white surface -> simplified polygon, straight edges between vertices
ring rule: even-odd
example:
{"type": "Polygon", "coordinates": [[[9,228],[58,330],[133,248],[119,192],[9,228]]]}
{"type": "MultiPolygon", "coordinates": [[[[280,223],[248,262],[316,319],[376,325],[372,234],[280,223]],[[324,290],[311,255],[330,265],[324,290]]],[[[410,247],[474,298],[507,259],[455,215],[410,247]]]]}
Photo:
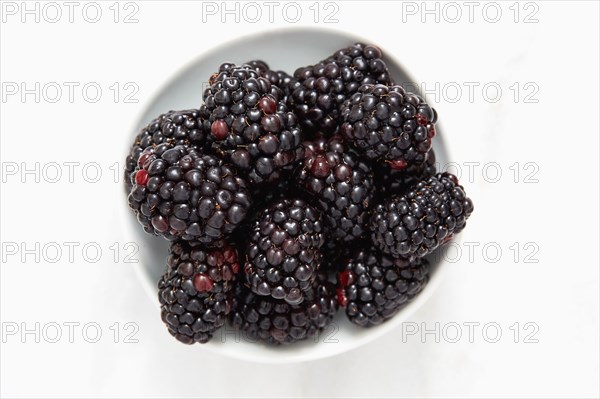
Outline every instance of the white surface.
{"type": "MultiPolygon", "coordinates": [[[[292,25],[275,12],[273,24],[261,23],[221,23],[218,17],[202,22],[202,4],[189,2],[138,2],[137,24],[114,24],[109,3],[103,4],[103,19],[94,25],[84,21],[76,8],[74,23],[20,22],[20,17],[7,16],[0,26],[0,77],[3,83],[66,82],[97,82],[104,90],[100,102],[88,104],[76,89],[74,102],[35,102],[31,94],[23,104],[17,95],[1,102],[0,122],[2,166],[6,172],[11,162],[46,165],[51,162],[100,163],[103,175],[98,183],[87,183],[77,172],[71,184],[63,166],[63,180],[53,184],[28,174],[26,183],[11,175],[2,183],[1,240],[33,246],[37,243],[97,242],[104,252],[99,262],[90,264],[76,249],[73,262],[66,252],[57,263],[48,262],[51,252],[37,262],[30,254],[23,263],[19,256],[5,256],[0,272],[2,327],[69,322],[98,322],[104,334],[97,344],[87,343],[78,329],[71,344],[64,326],[61,341],[53,344],[33,336],[2,336],[0,383],[2,397],[95,397],[370,396],[599,397],[598,238],[598,2],[536,2],[538,23],[514,23],[511,3],[500,3],[502,18],[497,24],[486,22],[481,13],[485,3],[481,3],[468,23],[468,7],[459,2],[463,15],[460,22],[448,23],[449,7],[438,24],[430,14],[423,24],[419,14],[402,19],[402,7],[421,7],[421,3],[338,2],[337,24],[314,24],[309,3],[301,3],[303,19],[292,25]],[[453,338],[451,322],[463,325],[463,337],[458,343],[403,335],[402,327],[359,349],[330,359],[301,364],[269,366],[239,361],[180,345],[165,334],[155,307],[147,300],[131,264],[113,261],[112,243],[126,244],[117,219],[121,185],[114,182],[110,165],[120,161],[123,135],[130,135],[140,111],[170,76],[204,51],[228,40],[262,29],[295,26],[317,26],[353,32],[383,47],[429,87],[447,85],[447,95],[433,102],[443,124],[452,160],[463,162],[498,163],[503,175],[498,183],[490,183],[477,171],[472,182],[462,180],[477,206],[462,241],[481,243],[470,260],[464,246],[462,258],[451,267],[436,293],[403,327],[446,325],[447,338],[453,338]],[[487,343],[477,328],[473,344],[467,340],[467,322],[498,323],[504,333],[498,343],[487,343]],[[135,82],[139,87],[138,104],[114,103],[109,85],[135,82]],[[499,102],[486,101],[478,88],[471,102],[464,82],[497,83],[504,92],[499,102]],[[110,327],[114,322],[138,324],[137,343],[124,343],[123,330],[116,344],[110,327]],[[510,87],[516,81],[525,95],[530,81],[539,87],[538,103],[515,102],[510,87]],[[480,249],[489,242],[497,242],[503,254],[495,264],[485,259],[480,249]],[[529,321],[539,326],[538,343],[524,343],[523,325],[529,321]],[[538,164],[537,183],[524,183],[524,163],[538,164]],[[537,263],[523,263],[527,241],[538,245],[537,263]],[[463,98],[452,101],[451,81],[463,86],[463,98]],[[519,241],[521,259],[516,263],[509,247],[519,241]],[[519,343],[514,343],[510,325],[520,322],[519,343]],[[520,183],[513,182],[513,162],[521,164],[520,183]]],[[[535,10],[521,2],[519,20],[535,10]]]]}

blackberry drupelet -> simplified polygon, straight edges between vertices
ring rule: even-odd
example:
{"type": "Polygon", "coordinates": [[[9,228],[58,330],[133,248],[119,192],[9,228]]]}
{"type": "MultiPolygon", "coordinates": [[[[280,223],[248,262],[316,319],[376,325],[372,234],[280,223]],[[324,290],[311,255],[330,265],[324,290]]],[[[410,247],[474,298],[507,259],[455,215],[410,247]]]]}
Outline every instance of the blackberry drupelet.
{"type": "Polygon", "coordinates": [[[219,249],[206,249],[198,244],[179,241],[172,243],[167,261],[167,270],[159,282],[159,299],[161,306],[161,317],[171,334],[180,341],[187,344],[208,342],[216,329],[224,324],[232,306],[232,294],[235,275],[239,269],[236,250],[228,244],[219,249]]]}
{"type": "Polygon", "coordinates": [[[199,118],[199,110],[191,109],[190,110],[174,111],[170,111],[161,115],[153,120],[145,127],[140,132],[136,137],[128,155],[125,163],[124,180],[127,192],[133,187],[132,174],[139,163],[143,164],[145,160],[139,161],[140,156],[145,149],[162,143],[185,144],[191,144],[201,148],[206,145],[207,132],[205,130],[205,126],[199,118]]]}
{"type": "Polygon", "coordinates": [[[373,176],[370,166],[360,160],[354,152],[346,148],[338,135],[328,140],[322,139],[303,143],[305,155],[302,167],[297,170],[296,179],[298,186],[314,197],[319,208],[322,212],[329,240],[335,240],[349,241],[362,237],[365,232],[365,226],[368,220],[368,209],[374,194],[373,176]]]}
{"type": "Polygon", "coordinates": [[[248,66],[259,74],[259,76],[264,78],[268,80],[271,84],[281,88],[279,85],[279,77],[276,71],[271,70],[269,66],[265,61],[261,60],[253,60],[244,64],[243,66],[248,66]]]}
{"type": "Polygon", "coordinates": [[[392,195],[403,194],[409,189],[420,181],[437,174],[436,163],[436,159],[433,147],[425,156],[425,162],[418,165],[411,165],[403,170],[399,170],[393,169],[388,163],[377,163],[374,167],[374,171],[376,190],[378,199],[383,200],[392,195]]]}
{"type": "Polygon", "coordinates": [[[243,331],[245,338],[254,341],[259,340],[272,345],[289,344],[311,338],[316,338],[321,331],[330,323],[338,309],[335,293],[335,288],[331,283],[317,281],[307,294],[307,300],[298,305],[291,305],[282,300],[257,295],[241,283],[236,286],[233,310],[230,315],[230,321],[235,329],[243,331]]]}
{"type": "Polygon", "coordinates": [[[244,269],[248,284],[254,293],[264,296],[271,296],[276,299],[282,299],[291,304],[299,304],[305,299],[305,295],[315,281],[322,256],[320,249],[324,242],[323,226],[320,213],[306,202],[299,199],[285,199],[275,203],[258,214],[257,218],[250,227],[247,248],[247,259],[244,269]]]}
{"type": "Polygon", "coordinates": [[[431,140],[436,135],[435,124],[437,117],[435,110],[428,106],[421,97],[406,91],[400,86],[370,85],[364,85],[341,106],[342,122],[340,130],[345,139],[358,151],[369,159],[386,161],[392,169],[402,170],[412,165],[418,165],[425,162],[425,157],[432,145],[431,140]]]}
{"type": "Polygon", "coordinates": [[[136,213],[139,221],[148,233],[161,235],[170,240],[178,239],[193,240],[208,244],[217,242],[233,231],[244,219],[251,205],[251,200],[244,180],[236,176],[235,170],[214,156],[204,155],[199,150],[187,146],[164,143],[154,147],[148,147],[140,156],[140,160],[144,160],[143,165],[134,170],[134,184],[129,195],[129,205],[136,213]]]}
{"type": "Polygon", "coordinates": [[[200,111],[205,120],[205,128],[210,131],[210,138],[214,152],[222,158],[234,164],[240,172],[246,175],[250,183],[261,183],[279,180],[282,170],[293,168],[294,163],[302,157],[302,134],[295,115],[286,108],[283,91],[248,65],[239,67],[232,64],[223,64],[218,73],[212,76],[210,80],[211,85],[204,93],[204,103],[200,111]]]}
{"type": "Polygon", "coordinates": [[[294,74],[294,79],[291,83],[291,94],[288,100],[290,107],[298,116],[303,128],[307,129],[311,133],[318,130],[330,135],[336,132],[341,122],[339,108],[345,100],[355,93],[361,84],[389,84],[393,83],[386,65],[382,58],[381,50],[374,46],[357,43],[352,46],[337,51],[333,55],[313,66],[309,66],[297,69],[294,74]]]}
{"type": "Polygon", "coordinates": [[[466,196],[463,187],[459,185],[456,177],[447,173],[440,173],[419,182],[401,196],[392,196],[374,209],[370,224],[372,240],[379,250],[396,258],[407,258],[421,257],[429,254],[442,244],[450,240],[453,235],[460,232],[466,226],[466,221],[474,209],[472,201],[466,196]]]}
{"type": "Polygon", "coordinates": [[[284,71],[277,71],[271,70],[269,66],[265,61],[259,60],[253,60],[246,63],[248,65],[252,68],[257,71],[260,76],[268,80],[271,84],[276,86],[280,88],[283,92],[283,96],[281,100],[285,103],[290,92],[290,89],[293,79],[294,78],[284,71]]]}
{"type": "Polygon", "coordinates": [[[417,258],[413,262],[403,259],[395,259],[380,253],[373,246],[369,245],[359,250],[350,258],[344,262],[343,270],[339,273],[338,282],[337,298],[340,305],[346,308],[346,314],[351,322],[364,327],[377,325],[390,318],[411,301],[424,287],[428,281],[429,263],[425,258],[417,258]]]}

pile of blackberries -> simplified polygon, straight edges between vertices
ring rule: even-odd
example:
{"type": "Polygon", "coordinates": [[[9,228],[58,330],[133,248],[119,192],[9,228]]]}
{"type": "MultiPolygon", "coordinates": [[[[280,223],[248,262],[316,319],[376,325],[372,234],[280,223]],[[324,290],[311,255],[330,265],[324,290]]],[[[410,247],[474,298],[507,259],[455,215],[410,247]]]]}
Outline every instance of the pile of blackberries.
{"type": "Polygon", "coordinates": [[[286,344],[313,337],[329,324],[341,306],[351,322],[364,327],[377,325],[393,316],[423,289],[428,280],[429,262],[424,258],[463,229],[474,207],[454,175],[437,172],[432,144],[437,114],[423,99],[395,84],[377,46],[357,44],[340,50],[319,63],[297,69],[292,77],[283,71],[272,71],[264,61],[254,60],[242,65],[223,63],[210,78],[200,109],[167,112],[153,120],[137,135],[126,161],[125,179],[129,205],[145,231],[171,241],[166,271],[158,284],[162,318],[171,334],[183,343],[208,342],[217,328],[229,322],[252,338],[272,344],[286,344]]]}

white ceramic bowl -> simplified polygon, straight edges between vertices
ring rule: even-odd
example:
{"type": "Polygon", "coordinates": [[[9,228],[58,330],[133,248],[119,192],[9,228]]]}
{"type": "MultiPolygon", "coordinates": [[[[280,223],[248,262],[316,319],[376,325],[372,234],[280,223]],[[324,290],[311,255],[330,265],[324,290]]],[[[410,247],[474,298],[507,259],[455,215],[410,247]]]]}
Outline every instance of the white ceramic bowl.
{"type": "MultiPolygon", "coordinates": [[[[182,70],[176,72],[156,95],[136,122],[135,131],[137,131],[158,115],[170,110],[196,108],[201,105],[202,93],[208,78],[224,62],[242,63],[254,59],[263,59],[275,70],[284,70],[291,74],[297,67],[316,63],[336,50],[357,42],[372,43],[368,40],[337,31],[314,29],[288,29],[266,32],[249,36],[224,44],[216,49],[201,55],[182,70]]],[[[379,326],[367,329],[360,328],[347,321],[343,311],[339,312],[331,326],[318,337],[317,342],[311,340],[288,346],[270,347],[260,343],[252,342],[246,337],[228,327],[218,332],[208,344],[190,346],[189,351],[209,350],[236,358],[267,363],[290,363],[317,359],[332,356],[362,346],[394,329],[425,302],[435,289],[441,277],[440,269],[445,269],[444,264],[432,263],[429,283],[420,295],[390,320],[379,326]]],[[[157,311],[159,318],[159,308],[157,296],[157,283],[165,268],[165,258],[168,252],[168,243],[160,237],[154,237],[144,233],[123,199],[121,219],[127,241],[138,242],[140,247],[140,262],[136,266],[138,275],[157,311]]],[[[391,54],[382,49],[386,56],[386,61],[392,75],[397,82],[414,82],[391,54]]],[[[436,125],[437,135],[434,142],[437,160],[442,165],[447,163],[448,159],[442,140],[443,136],[439,125],[436,125]]],[[[129,136],[123,146],[128,147],[131,141],[129,136]]]]}

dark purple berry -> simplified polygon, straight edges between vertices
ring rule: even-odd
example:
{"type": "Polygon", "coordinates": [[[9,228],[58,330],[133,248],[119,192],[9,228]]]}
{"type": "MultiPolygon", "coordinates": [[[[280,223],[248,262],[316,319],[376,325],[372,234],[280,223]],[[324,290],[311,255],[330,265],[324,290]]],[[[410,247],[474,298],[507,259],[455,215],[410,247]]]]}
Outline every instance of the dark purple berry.
{"type": "Polygon", "coordinates": [[[435,111],[426,104],[423,99],[412,93],[407,92],[400,86],[393,86],[365,84],[360,87],[357,92],[345,101],[341,108],[342,124],[340,130],[345,139],[354,147],[356,151],[370,159],[385,161],[395,170],[403,170],[411,166],[417,166],[425,162],[426,155],[431,149],[431,140],[435,133],[434,125],[436,117],[435,111]]]}
{"type": "Polygon", "coordinates": [[[385,63],[381,58],[381,51],[375,47],[358,43],[351,46],[337,51],[331,56],[317,64],[297,69],[294,74],[294,80],[290,81],[290,94],[288,98],[288,103],[293,111],[297,114],[302,127],[312,134],[319,131],[329,136],[336,132],[341,122],[340,107],[344,101],[357,91],[359,86],[363,84],[383,84],[387,85],[393,83],[385,63]]]}
{"type": "Polygon", "coordinates": [[[209,342],[215,330],[224,324],[232,308],[232,298],[235,275],[239,270],[239,266],[237,262],[237,254],[234,248],[226,244],[220,248],[207,249],[200,244],[181,241],[177,241],[171,244],[167,264],[167,270],[158,284],[159,292],[158,296],[161,306],[161,316],[169,331],[176,339],[187,344],[209,342]]]}
{"type": "Polygon", "coordinates": [[[225,121],[221,120],[215,120],[211,125],[211,133],[215,140],[224,140],[227,136],[229,129],[225,121]]]}
{"type": "Polygon", "coordinates": [[[298,199],[294,200],[284,199],[277,202],[259,212],[256,220],[252,222],[247,240],[247,261],[244,268],[247,281],[254,293],[264,296],[271,296],[277,299],[283,299],[292,304],[298,304],[304,300],[304,294],[314,283],[322,256],[320,249],[324,241],[324,237],[320,213],[302,200],[298,199]]]}
{"type": "Polygon", "coordinates": [[[145,150],[166,143],[190,145],[196,146],[200,151],[207,145],[207,131],[203,121],[200,117],[198,110],[184,110],[182,111],[170,111],[159,116],[142,129],[135,139],[129,154],[126,158],[124,176],[126,190],[130,191],[134,182],[135,177],[132,173],[137,169],[143,169],[146,162],[151,160],[152,153],[143,151],[145,150]]]}
{"type": "MultiPolygon", "coordinates": [[[[199,111],[212,131],[212,148],[215,154],[233,165],[252,183],[274,182],[279,179],[284,171],[293,168],[294,163],[302,157],[302,135],[296,116],[287,109],[284,100],[284,91],[273,82],[275,75],[269,74],[270,78],[264,77],[250,65],[236,66],[232,64],[223,64],[217,73],[210,78],[210,85],[204,93],[204,104],[199,111]]],[[[255,63],[262,73],[268,66],[260,60],[255,63]]]]}
{"type": "Polygon", "coordinates": [[[347,259],[341,262],[342,271],[339,275],[338,283],[338,301],[342,307],[346,308],[346,314],[351,322],[363,327],[368,327],[380,324],[393,316],[419,294],[428,282],[429,262],[425,259],[421,258],[411,261],[400,259],[395,259],[379,253],[374,247],[367,246],[358,249],[347,259]]]}
{"type": "Polygon", "coordinates": [[[234,328],[243,331],[248,339],[261,341],[273,345],[288,344],[315,337],[329,324],[337,312],[338,306],[336,298],[335,287],[329,283],[317,280],[309,290],[305,293],[306,297],[305,301],[295,306],[279,299],[257,295],[242,284],[236,285],[233,310],[230,316],[230,321],[234,328]]]}
{"type": "Polygon", "coordinates": [[[164,143],[156,147],[145,149],[150,155],[144,163],[144,168],[151,161],[147,169],[136,169],[134,183],[129,196],[129,204],[138,217],[145,230],[153,234],[161,235],[170,240],[176,239],[195,240],[208,244],[216,242],[222,239],[242,223],[251,205],[251,199],[244,180],[236,176],[235,170],[214,156],[206,155],[192,147],[164,143]]]}
{"type": "Polygon", "coordinates": [[[428,255],[445,242],[446,238],[463,230],[473,210],[473,203],[466,195],[462,186],[458,185],[456,177],[447,173],[440,173],[434,176],[422,180],[403,194],[390,197],[374,209],[370,224],[372,241],[378,249],[394,257],[411,259],[428,255]]]}
{"type": "Polygon", "coordinates": [[[302,165],[296,173],[297,184],[305,193],[315,198],[316,202],[323,214],[326,227],[332,241],[340,240],[349,241],[362,237],[365,232],[365,226],[368,220],[368,209],[374,195],[373,175],[370,166],[360,160],[356,154],[345,146],[338,135],[328,140],[322,138],[315,141],[304,142],[305,157],[302,165]]]}

